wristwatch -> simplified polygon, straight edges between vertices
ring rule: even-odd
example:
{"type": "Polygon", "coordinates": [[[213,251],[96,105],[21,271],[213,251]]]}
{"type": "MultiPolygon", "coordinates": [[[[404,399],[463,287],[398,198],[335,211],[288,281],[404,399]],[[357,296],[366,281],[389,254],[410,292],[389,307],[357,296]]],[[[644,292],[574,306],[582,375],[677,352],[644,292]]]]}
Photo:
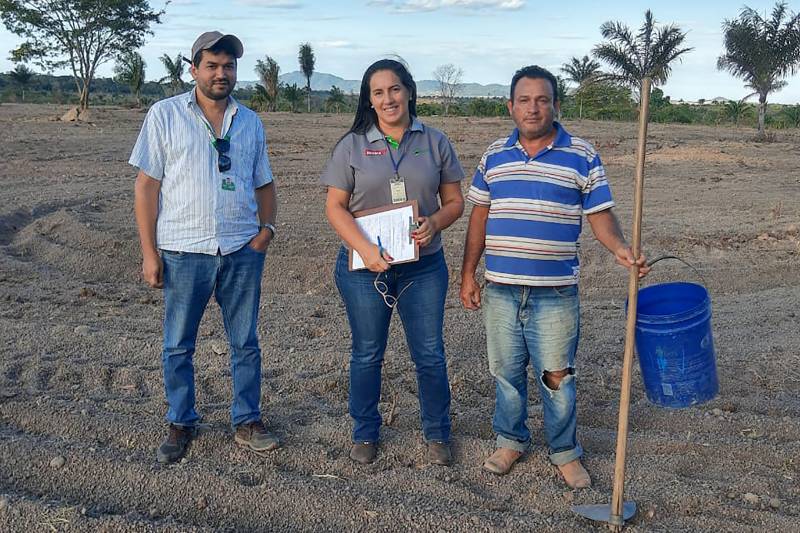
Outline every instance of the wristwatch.
{"type": "Polygon", "coordinates": [[[276,229],[274,225],[270,223],[261,223],[258,228],[265,228],[269,230],[272,234],[272,238],[275,238],[276,233],[276,229]]]}

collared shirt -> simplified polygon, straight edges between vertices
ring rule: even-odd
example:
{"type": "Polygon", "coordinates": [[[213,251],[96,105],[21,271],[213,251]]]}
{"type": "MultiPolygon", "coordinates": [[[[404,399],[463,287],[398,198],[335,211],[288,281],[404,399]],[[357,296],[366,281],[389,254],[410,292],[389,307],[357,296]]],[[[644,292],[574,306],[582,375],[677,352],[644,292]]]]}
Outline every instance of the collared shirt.
{"type": "Polygon", "coordinates": [[[571,136],[559,123],[555,121],[556,135],[553,143],[536,154],[529,155],[521,145],[517,128],[509,137],[496,140],[485,152],[474,175],[467,199],[476,205],[489,207],[485,245],[486,279],[498,283],[539,286],[577,285],[579,275],[578,246],[583,214],[595,213],[615,206],[600,158],[592,145],[580,138],[571,136]]]}
{"type": "Polygon", "coordinates": [[[147,175],[161,182],[156,238],[158,248],[173,251],[227,255],[247,244],[259,231],[258,207],[255,197],[255,189],[270,183],[273,179],[267,153],[265,135],[261,121],[255,113],[230,97],[223,119],[222,137],[228,137],[230,142],[229,156],[232,163],[230,170],[221,173],[218,168],[218,153],[212,142],[214,138],[213,130],[200,109],[194,90],[156,103],[148,111],[129,162],[147,175]],[[228,180],[224,189],[222,180],[228,180]]]}
{"type": "MultiPolygon", "coordinates": [[[[440,208],[438,191],[441,184],[461,181],[465,176],[455,151],[447,136],[437,129],[425,125],[413,116],[412,122],[396,150],[387,142],[382,132],[375,125],[365,134],[349,133],[338,142],[320,178],[323,184],[352,193],[348,208],[353,212],[392,204],[390,181],[395,175],[393,160],[398,165],[397,172],[404,179],[407,199],[418,201],[420,216],[430,216],[440,208]]],[[[441,236],[437,232],[429,245],[420,249],[420,255],[429,255],[441,249],[441,236]]]]}

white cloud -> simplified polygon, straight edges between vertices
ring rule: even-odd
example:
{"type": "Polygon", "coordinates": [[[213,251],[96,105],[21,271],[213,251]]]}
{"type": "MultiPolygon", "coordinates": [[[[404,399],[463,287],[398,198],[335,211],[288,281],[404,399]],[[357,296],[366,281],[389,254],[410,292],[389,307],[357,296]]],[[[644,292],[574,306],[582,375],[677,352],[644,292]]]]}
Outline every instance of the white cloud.
{"type": "Polygon", "coordinates": [[[465,10],[517,10],[522,8],[526,5],[526,0],[371,0],[368,5],[384,6],[400,12],[419,12],[434,11],[451,8],[465,10]]]}
{"type": "Polygon", "coordinates": [[[353,48],[357,46],[353,43],[346,40],[330,40],[326,41],[319,41],[317,44],[322,48],[353,48]]]}
{"type": "Polygon", "coordinates": [[[303,7],[303,3],[298,1],[288,0],[236,0],[236,4],[254,7],[259,7],[271,9],[298,9],[303,7]]]}

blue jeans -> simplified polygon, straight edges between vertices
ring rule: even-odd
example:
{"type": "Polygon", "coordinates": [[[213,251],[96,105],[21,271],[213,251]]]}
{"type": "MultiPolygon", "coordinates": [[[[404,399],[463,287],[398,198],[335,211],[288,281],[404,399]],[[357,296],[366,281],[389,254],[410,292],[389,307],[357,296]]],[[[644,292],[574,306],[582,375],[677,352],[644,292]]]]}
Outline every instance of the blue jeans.
{"type": "Polygon", "coordinates": [[[261,373],[261,354],[256,332],[263,266],[266,255],[246,245],[239,250],[226,256],[191,253],[162,251],[165,311],[163,324],[164,332],[162,359],[166,395],[169,407],[166,419],[171,423],[184,426],[194,426],[200,418],[195,409],[195,391],[193,358],[199,324],[212,293],[221,309],[225,329],[230,344],[233,393],[231,415],[233,426],[260,419],[261,373]]]}
{"type": "MultiPolygon", "coordinates": [[[[380,280],[387,284],[389,294],[395,296],[406,287],[396,305],[404,328],[406,339],[416,370],[423,434],[426,441],[450,441],[450,393],[444,349],[443,334],[444,306],[449,276],[442,250],[434,254],[421,257],[419,261],[392,266],[388,272],[380,275],[380,280]]],[[[354,442],[377,442],[382,421],[378,408],[381,390],[381,371],[392,312],[374,285],[376,274],[367,270],[349,271],[347,251],[343,248],[339,252],[335,269],[335,281],[346,308],[352,336],[352,349],[350,363],[350,382],[349,411],[354,423],[352,438],[354,442]]]]}
{"type": "Polygon", "coordinates": [[[528,379],[527,368],[529,361],[535,372],[542,401],[545,436],[549,447],[549,458],[553,464],[562,465],[580,457],[583,451],[576,438],[576,395],[574,361],[579,335],[579,304],[577,286],[543,287],[506,285],[489,282],[486,286],[483,305],[487,335],[487,348],[490,372],[496,381],[496,402],[493,428],[497,436],[497,446],[524,452],[529,446],[531,437],[527,424],[528,379]],[[550,389],[544,380],[545,371],[567,370],[568,374],[562,378],[556,390],[550,389]]]}

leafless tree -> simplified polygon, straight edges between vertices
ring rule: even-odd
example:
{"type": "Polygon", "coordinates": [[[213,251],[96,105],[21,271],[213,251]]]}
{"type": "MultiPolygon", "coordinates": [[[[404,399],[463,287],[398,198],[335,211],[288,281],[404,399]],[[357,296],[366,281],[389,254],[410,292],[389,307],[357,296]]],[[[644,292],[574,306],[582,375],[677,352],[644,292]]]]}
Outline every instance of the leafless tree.
{"type": "Polygon", "coordinates": [[[451,63],[437,66],[433,73],[435,79],[439,85],[439,96],[442,102],[444,109],[444,114],[448,115],[449,109],[462,89],[462,84],[463,70],[451,63]]]}

